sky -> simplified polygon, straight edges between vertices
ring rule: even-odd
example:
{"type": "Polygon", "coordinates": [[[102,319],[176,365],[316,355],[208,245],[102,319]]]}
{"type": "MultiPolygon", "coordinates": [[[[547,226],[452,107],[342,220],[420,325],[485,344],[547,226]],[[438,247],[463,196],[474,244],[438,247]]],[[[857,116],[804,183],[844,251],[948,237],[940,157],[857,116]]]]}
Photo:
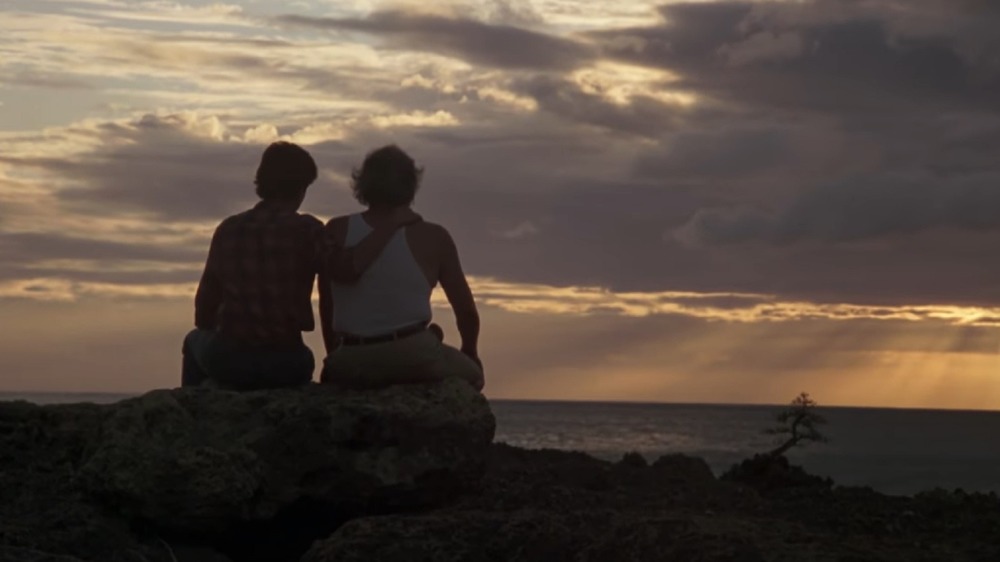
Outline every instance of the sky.
{"type": "MultiPolygon", "coordinates": [[[[480,307],[488,397],[502,398],[782,404],[804,390],[827,405],[1000,409],[1000,5],[993,0],[631,1],[538,0],[408,1],[326,0],[208,2],[196,0],[3,0],[0,17],[0,391],[140,391],[178,385],[181,340],[193,323],[193,296],[212,231],[220,219],[254,205],[252,176],[264,146],[280,138],[305,145],[322,169],[302,209],[323,219],[360,210],[349,191],[349,172],[374,147],[396,142],[426,168],[415,210],[453,232],[480,307]]],[[[438,294],[435,315],[456,342],[451,314],[438,294]]],[[[307,341],[321,354],[320,338],[312,333],[307,341]]]]}

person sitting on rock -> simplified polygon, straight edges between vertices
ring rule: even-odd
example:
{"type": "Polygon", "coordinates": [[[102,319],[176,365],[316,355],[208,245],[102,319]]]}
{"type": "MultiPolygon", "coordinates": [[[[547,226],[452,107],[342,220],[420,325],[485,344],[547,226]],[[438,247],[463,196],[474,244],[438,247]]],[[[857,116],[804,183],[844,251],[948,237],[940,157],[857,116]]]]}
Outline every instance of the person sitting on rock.
{"type": "MultiPolygon", "coordinates": [[[[355,284],[347,284],[334,279],[320,280],[320,315],[327,354],[320,382],[355,387],[380,387],[398,383],[427,382],[452,377],[463,378],[480,391],[484,385],[482,364],[478,355],[479,317],[473,295],[463,272],[456,246],[448,231],[438,224],[422,221],[400,228],[355,284]],[[452,306],[461,338],[461,350],[444,344],[441,329],[432,323],[431,292],[439,282],[452,306]]],[[[389,145],[370,152],[352,175],[352,188],[356,199],[368,209],[361,213],[333,218],[325,227],[334,243],[350,248],[374,230],[384,229],[402,209],[410,209],[423,173],[410,156],[397,146],[389,145]]]]}
{"type": "Polygon", "coordinates": [[[182,386],[198,386],[210,382],[218,387],[247,390],[293,386],[310,382],[315,368],[314,354],[303,342],[302,332],[315,329],[311,300],[314,282],[320,271],[326,277],[349,283],[368,267],[400,226],[420,220],[420,216],[406,209],[387,216],[371,236],[349,251],[329,244],[321,220],[298,212],[308,188],[318,176],[316,162],[306,150],[289,142],[274,142],[264,151],[255,177],[256,193],[261,200],[251,209],[225,219],[215,230],[195,299],[195,329],[186,336],[183,345],[182,386]]]}

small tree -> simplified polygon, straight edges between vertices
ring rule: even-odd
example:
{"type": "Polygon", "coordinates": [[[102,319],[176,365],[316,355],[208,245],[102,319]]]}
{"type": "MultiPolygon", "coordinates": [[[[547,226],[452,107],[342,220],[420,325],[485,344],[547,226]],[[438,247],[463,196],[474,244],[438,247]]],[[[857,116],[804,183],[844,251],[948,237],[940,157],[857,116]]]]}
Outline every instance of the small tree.
{"type": "Polygon", "coordinates": [[[828,438],[815,427],[826,423],[826,419],[815,411],[818,405],[806,392],[803,392],[792,401],[790,406],[775,416],[779,425],[765,430],[765,434],[787,436],[787,439],[779,446],[767,454],[771,457],[777,457],[782,455],[790,449],[797,446],[804,446],[810,442],[829,442],[828,438]]]}

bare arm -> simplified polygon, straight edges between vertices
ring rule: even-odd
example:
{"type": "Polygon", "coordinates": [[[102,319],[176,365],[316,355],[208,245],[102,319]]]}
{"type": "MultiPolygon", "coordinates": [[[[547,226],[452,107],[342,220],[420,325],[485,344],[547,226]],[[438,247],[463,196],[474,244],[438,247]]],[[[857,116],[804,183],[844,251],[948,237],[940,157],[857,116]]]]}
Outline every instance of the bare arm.
{"type": "Polygon", "coordinates": [[[336,333],[333,326],[333,320],[334,302],[330,285],[330,281],[326,272],[321,272],[319,276],[319,311],[322,334],[326,352],[329,356],[339,345],[339,338],[336,333]]]}
{"type": "Polygon", "coordinates": [[[481,366],[478,351],[478,341],[480,329],[480,319],[473,295],[462,268],[456,246],[450,234],[442,229],[442,243],[443,259],[441,263],[439,278],[442,287],[455,315],[457,327],[462,341],[461,350],[481,366]]]}
{"type": "Polygon", "coordinates": [[[328,264],[329,279],[334,282],[353,285],[378,257],[392,238],[398,228],[418,222],[423,219],[407,207],[402,207],[395,211],[390,221],[380,225],[355,246],[348,248],[343,245],[347,230],[347,217],[340,217],[333,219],[328,223],[327,228],[332,240],[328,264]]]}
{"type": "Polygon", "coordinates": [[[215,267],[216,253],[215,249],[217,236],[213,235],[207,259],[195,298],[195,326],[200,329],[207,330],[214,330],[218,324],[218,314],[222,301],[223,294],[221,281],[218,276],[215,267]]]}

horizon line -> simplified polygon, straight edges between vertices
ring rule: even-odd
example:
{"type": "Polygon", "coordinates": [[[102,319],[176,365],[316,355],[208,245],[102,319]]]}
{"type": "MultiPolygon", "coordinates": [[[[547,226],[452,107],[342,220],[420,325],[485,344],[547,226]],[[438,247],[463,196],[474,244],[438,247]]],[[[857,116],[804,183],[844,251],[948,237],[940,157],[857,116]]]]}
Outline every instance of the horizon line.
{"type": "MultiPolygon", "coordinates": [[[[696,401],[686,402],[682,401],[674,402],[642,401],[623,399],[580,399],[487,397],[488,402],[522,402],[584,405],[588,404],[595,405],[672,406],[735,407],[781,408],[790,406],[790,403],[742,402],[702,402],[696,401]]],[[[1000,408],[979,408],[892,406],[853,405],[847,404],[820,404],[815,407],[820,409],[885,410],[901,410],[931,412],[967,412],[1000,413],[1000,408]]],[[[71,391],[41,390],[25,391],[0,389],[0,398],[4,395],[61,395],[137,397],[155,390],[172,390],[180,387],[150,389],[142,392],[112,391],[71,391]]]]}

